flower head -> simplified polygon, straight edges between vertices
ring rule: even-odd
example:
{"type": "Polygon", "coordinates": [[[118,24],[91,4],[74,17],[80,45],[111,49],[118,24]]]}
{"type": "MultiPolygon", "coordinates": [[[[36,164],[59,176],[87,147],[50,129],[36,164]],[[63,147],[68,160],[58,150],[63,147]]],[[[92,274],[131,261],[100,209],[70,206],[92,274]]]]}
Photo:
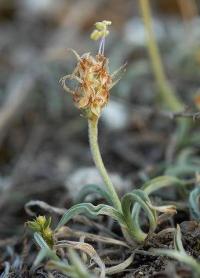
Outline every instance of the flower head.
{"type": "Polygon", "coordinates": [[[53,232],[51,228],[50,229],[51,221],[51,217],[47,218],[44,216],[37,216],[35,220],[31,221],[28,221],[27,224],[28,227],[35,232],[37,232],[41,234],[41,235],[50,247],[54,246],[53,245],[54,240],[53,239],[53,232]]]}
{"type": "Polygon", "coordinates": [[[109,98],[109,92],[113,84],[112,76],[109,72],[108,65],[108,59],[104,56],[99,54],[94,57],[88,53],[82,56],[78,61],[77,65],[74,71],[71,75],[64,76],[61,80],[64,89],[69,92],[73,94],[73,99],[76,106],[83,111],[84,115],[89,118],[94,117],[99,117],[102,109],[107,103],[109,98]],[[66,85],[66,79],[75,79],[78,83],[74,90],[69,89],[66,85]]]}
{"type": "Polygon", "coordinates": [[[109,33],[107,27],[112,23],[109,21],[104,21],[95,23],[96,28],[91,35],[91,39],[97,40],[101,38],[98,55],[93,56],[89,53],[84,53],[81,57],[73,50],[71,50],[77,58],[77,64],[72,74],[67,75],[63,77],[60,81],[62,85],[65,90],[73,95],[73,99],[75,104],[83,113],[88,119],[99,118],[103,107],[108,103],[109,98],[110,94],[110,90],[119,80],[118,75],[121,70],[124,69],[124,66],[112,74],[110,74],[108,64],[108,59],[104,55],[104,48],[105,38],[109,33]],[[66,80],[73,80],[77,83],[72,89],[66,84],[66,80]]]}
{"type": "Polygon", "coordinates": [[[92,32],[90,38],[93,40],[98,40],[103,37],[105,37],[109,35],[108,26],[112,24],[112,22],[110,21],[105,20],[101,22],[96,22],[95,25],[96,29],[92,32]]]}

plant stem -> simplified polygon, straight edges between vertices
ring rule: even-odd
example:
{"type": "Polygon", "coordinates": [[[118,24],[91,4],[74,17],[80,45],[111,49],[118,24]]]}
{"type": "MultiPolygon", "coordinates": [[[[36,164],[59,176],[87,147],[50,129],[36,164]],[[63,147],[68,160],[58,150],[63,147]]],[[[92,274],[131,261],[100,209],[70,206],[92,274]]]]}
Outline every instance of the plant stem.
{"type": "MultiPolygon", "coordinates": [[[[152,18],[150,6],[149,1],[151,0],[139,0],[141,12],[143,19],[145,29],[146,33],[147,43],[149,55],[151,62],[158,89],[159,89],[160,95],[162,101],[171,111],[175,112],[179,112],[184,110],[184,103],[179,99],[167,80],[166,77],[161,58],[155,35],[153,29],[152,18]]],[[[183,143],[188,131],[189,131],[191,121],[188,119],[179,119],[178,122],[178,127],[176,133],[177,141],[177,145],[181,145],[183,143]]]]}
{"type": "MultiPolygon", "coordinates": [[[[103,162],[99,148],[98,141],[98,119],[91,119],[93,120],[88,119],[89,135],[89,139],[91,152],[96,166],[104,182],[109,194],[112,201],[113,206],[120,212],[123,213],[121,203],[119,198],[116,192],[113,184],[108,174],[103,162]]],[[[126,228],[121,225],[120,225],[123,234],[128,243],[132,244],[134,243],[127,230],[128,228],[127,226],[126,228]]]]}
{"type": "Polygon", "coordinates": [[[121,203],[117,194],[115,190],[112,182],[109,176],[102,160],[101,154],[99,149],[98,140],[98,119],[90,119],[88,120],[89,134],[89,138],[90,146],[94,162],[104,182],[110,196],[112,200],[113,205],[118,211],[122,212],[121,203]]]}
{"type": "Polygon", "coordinates": [[[146,33],[147,42],[149,55],[151,62],[157,85],[159,89],[162,100],[167,106],[168,108],[174,112],[176,112],[180,111],[184,109],[184,106],[180,99],[175,95],[175,93],[172,89],[165,76],[165,74],[158,47],[153,29],[152,18],[150,7],[149,0],[140,0],[140,7],[146,33]]]}

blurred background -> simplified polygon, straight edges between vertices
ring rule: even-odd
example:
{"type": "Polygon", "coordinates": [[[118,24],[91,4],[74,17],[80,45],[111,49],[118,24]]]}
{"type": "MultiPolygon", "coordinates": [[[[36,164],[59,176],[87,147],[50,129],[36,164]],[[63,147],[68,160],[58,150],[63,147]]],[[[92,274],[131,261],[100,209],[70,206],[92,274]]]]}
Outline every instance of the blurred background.
{"type": "MultiPolygon", "coordinates": [[[[25,213],[24,205],[31,200],[41,200],[58,207],[69,207],[74,201],[78,192],[83,185],[89,183],[102,184],[101,180],[94,167],[88,145],[86,120],[79,116],[80,112],[73,106],[71,96],[64,92],[59,83],[61,77],[72,72],[76,62],[75,58],[66,48],[74,48],[80,55],[86,52],[97,53],[98,45],[89,38],[94,23],[105,19],[112,21],[110,36],[107,38],[105,52],[109,59],[111,72],[127,62],[127,69],[117,86],[112,90],[110,103],[103,113],[100,124],[100,144],[104,160],[120,193],[126,192],[142,182],[150,175],[159,172],[158,164],[167,157],[167,152],[174,128],[174,122],[157,111],[161,108],[157,98],[155,82],[147,52],[144,29],[137,0],[4,0],[0,0],[0,195],[0,207],[1,215],[0,228],[1,246],[14,235],[20,235],[24,229],[24,222],[31,218],[25,213]]],[[[174,87],[187,106],[198,110],[200,105],[200,21],[199,14],[200,0],[155,0],[151,2],[155,30],[167,76],[174,87]]]]}

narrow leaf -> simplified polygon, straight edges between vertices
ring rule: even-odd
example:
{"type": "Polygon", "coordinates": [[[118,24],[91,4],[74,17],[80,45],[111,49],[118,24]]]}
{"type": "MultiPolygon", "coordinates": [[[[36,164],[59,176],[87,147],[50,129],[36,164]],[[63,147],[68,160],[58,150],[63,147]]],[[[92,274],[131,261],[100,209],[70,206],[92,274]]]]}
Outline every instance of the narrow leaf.
{"type": "Polygon", "coordinates": [[[143,185],[141,189],[143,189],[148,195],[162,188],[170,186],[181,186],[185,185],[185,182],[182,180],[172,176],[166,176],[168,175],[164,176],[157,177],[148,181],[143,185]]]}
{"type": "Polygon", "coordinates": [[[186,253],[183,246],[181,236],[181,232],[180,227],[181,226],[177,225],[177,228],[174,235],[174,246],[175,250],[180,251],[178,252],[182,252],[181,253],[186,255],[186,253]]]}
{"type": "Polygon", "coordinates": [[[62,226],[69,222],[73,217],[77,215],[86,213],[91,216],[105,215],[109,216],[115,220],[116,220],[121,224],[123,225],[124,223],[124,219],[122,214],[112,207],[107,205],[100,204],[100,205],[95,206],[90,203],[80,203],[82,204],[77,204],[73,206],[65,212],[58,224],[56,229],[58,229],[62,226]]]}
{"type": "Polygon", "coordinates": [[[85,253],[99,266],[101,271],[100,278],[106,277],[105,276],[105,266],[103,262],[99,256],[96,251],[93,247],[93,246],[87,243],[81,242],[77,242],[73,241],[63,240],[64,241],[59,241],[55,248],[71,248],[76,249],[85,253]]]}
{"type": "Polygon", "coordinates": [[[105,199],[110,206],[112,204],[112,200],[111,200],[110,196],[107,191],[103,189],[99,186],[94,184],[87,184],[89,185],[85,185],[83,189],[79,192],[79,195],[76,201],[76,203],[80,203],[83,202],[88,195],[95,193],[99,195],[105,199]]]}
{"type": "Polygon", "coordinates": [[[191,191],[191,192],[189,196],[189,205],[190,211],[192,218],[198,221],[200,220],[200,211],[199,206],[200,190],[200,186],[197,187],[191,191]]]}
{"type": "Polygon", "coordinates": [[[148,196],[144,191],[140,190],[135,190],[130,193],[126,194],[122,199],[122,208],[126,223],[128,227],[130,233],[137,241],[142,242],[148,236],[141,229],[137,219],[132,218],[132,207],[136,201],[141,207],[142,207],[147,215],[149,222],[150,227],[149,229],[149,233],[152,233],[155,229],[157,224],[157,220],[155,210],[148,205],[152,203],[151,202],[148,196]]]}
{"type": "MultiPolygon", "coordinates": [[[[148,195],[152,193],[165,187],[172,186],[176,186],[178,187],[183,186],[185,185],[185,181],[182,180],[175,177],[169,176],[159,176],[161,177],[157,177],[148,181],[143,185],[141,189],[145,191],[147,194],[148,195]]],[[[139,203],[135,203],[132,210],[132,217],[136,226],[139,227],[139,216],[141,207],[139,203]]]]}
{"type": "Polygon", "coordinates": [[[50,258],[55,260],[59,260],[59,259],[56,254],[55,251],[51,250],[48,245],[44,240],[40,234],[36,232],[34,234],[34,238],[36,242],[39,246],[41,249],[38,254],[34,262],[34,266],[38,265],[44,258],[50,258]]]}

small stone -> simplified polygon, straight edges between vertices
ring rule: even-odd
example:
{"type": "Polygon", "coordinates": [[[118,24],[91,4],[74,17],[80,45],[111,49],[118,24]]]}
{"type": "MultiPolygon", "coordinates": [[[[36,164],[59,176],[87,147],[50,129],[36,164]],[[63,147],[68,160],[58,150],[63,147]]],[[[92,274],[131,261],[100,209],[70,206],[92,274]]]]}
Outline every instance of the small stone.
{"type": "Polygon", "coordinates": [[[120,102],[114,101],[115,100],[110,100],[108,106],[106,106],[102,114],[102,119],[103,121],[110,130],[119,130],[124,128],[127,127],[130,121],[130,116],[129,109],[127,109],[127,106],[120,102]],[[114,121],[112,120],[115,119],[114,121]]]}

